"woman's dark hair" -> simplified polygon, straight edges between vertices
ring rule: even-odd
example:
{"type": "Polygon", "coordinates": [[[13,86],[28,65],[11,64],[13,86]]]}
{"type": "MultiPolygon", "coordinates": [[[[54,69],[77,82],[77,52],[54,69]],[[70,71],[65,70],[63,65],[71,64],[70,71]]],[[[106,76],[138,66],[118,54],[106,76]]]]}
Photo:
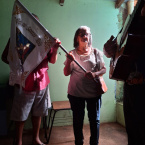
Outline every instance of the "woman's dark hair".
{"type": "MultiPolygon", "coordinates": [[[[77,40],[78,36],[80,33],[80,31],[88,29],[90,31],[90,28],[86,26],[80,26],[77,30],[74,37],[74,48],[77,48],[79,46],[79,42],[77,40]]],[[[90,34],[89,38],[90,36],[89,41],[89,46],[93,45],[92,44],[92,38],[91,31],[90,33],[90,34]]]]}

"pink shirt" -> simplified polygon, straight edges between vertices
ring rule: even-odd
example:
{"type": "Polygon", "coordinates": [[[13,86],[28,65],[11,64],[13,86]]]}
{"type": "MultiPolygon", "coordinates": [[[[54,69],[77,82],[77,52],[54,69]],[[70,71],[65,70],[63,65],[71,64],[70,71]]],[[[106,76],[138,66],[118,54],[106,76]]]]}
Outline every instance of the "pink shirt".
{"type": "Polygon", "coordinates": [[[46,87],[50,82],[50,81],[47,70],[49,69],[48,64],[48,59],[49,61],[48,57],[50,56],[46,56],[42,62],[30,73],[26,80],[25,84],[25,88],[22,89],[26,91],[31,91],[42,90],[46,88],[46,87]]]}

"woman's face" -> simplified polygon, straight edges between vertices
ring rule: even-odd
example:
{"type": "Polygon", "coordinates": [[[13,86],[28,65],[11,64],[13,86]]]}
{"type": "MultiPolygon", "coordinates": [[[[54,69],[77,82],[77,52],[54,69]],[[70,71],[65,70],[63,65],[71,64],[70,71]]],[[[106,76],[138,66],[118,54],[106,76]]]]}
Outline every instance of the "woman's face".
{"type": "Polygon", "coordinates": [[[87,29],[84,29],[80,30],[78,37],[78,40],[79,44],[82,43],[89,43],[90,33],[91,32],[87,29]]]}
{"type": "Polygon", "coordinates": [[[79,48],[84,50],[81,51],[87,52],[89,48],[90,34],[91,36],[89,29],[82,29],[82,31],[81,29],[77,38],[79,44],[79,48]]]}

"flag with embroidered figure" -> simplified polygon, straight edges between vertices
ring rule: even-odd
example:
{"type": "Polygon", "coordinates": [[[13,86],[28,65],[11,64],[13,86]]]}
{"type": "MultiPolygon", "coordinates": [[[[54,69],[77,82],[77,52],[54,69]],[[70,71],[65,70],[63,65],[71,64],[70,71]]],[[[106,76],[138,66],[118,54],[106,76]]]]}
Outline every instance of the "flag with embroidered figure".
{"type": "Polygon", "coordinates": [[[44,26],[19,2],[21,1],[16,0],[13,7],[12,17],[11,24],[10,43],[9,47],[8,58],[10,69],[10,73],[9,84],[11,85],[18,84],[22,86],[23,87],[25,87],[25,81],[27,77],[43,60],[54,44],[55,46],[55,40],[44,26]]]}

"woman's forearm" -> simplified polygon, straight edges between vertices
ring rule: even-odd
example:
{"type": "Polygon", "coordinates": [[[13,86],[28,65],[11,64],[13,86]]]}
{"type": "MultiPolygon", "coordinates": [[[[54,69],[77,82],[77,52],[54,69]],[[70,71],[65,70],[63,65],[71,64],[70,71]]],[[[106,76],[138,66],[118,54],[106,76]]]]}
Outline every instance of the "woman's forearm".
{"type": "Polygon", "coordinates": [[[64,75],[67,76],[71,74],[71,65],[70,67],[71,62],[68,58],[65,66],[64,69],[64,75]]]}

